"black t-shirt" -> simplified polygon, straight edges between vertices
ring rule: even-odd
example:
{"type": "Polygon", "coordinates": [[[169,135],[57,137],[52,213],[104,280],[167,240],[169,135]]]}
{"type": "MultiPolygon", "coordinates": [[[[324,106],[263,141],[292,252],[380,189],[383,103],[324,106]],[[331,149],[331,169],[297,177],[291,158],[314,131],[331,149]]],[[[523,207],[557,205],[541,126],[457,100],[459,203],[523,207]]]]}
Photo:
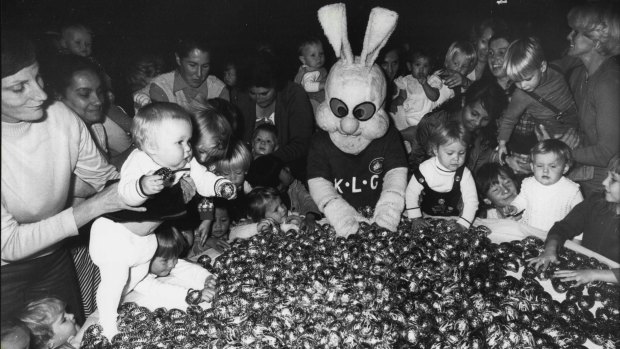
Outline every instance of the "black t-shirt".
{"type": "Polygon", "coordinates": [[[357,209],[368,205],[374,207],[381,193],[384,174],[395,168],[407,167],[405,151],[399,133],[392,124],[384,136],[371,142],[366,149],[357,155],[344,153],[335,146],[329,137],[328,133],[322,130],[314,134],[308,156],[308,179],[320,177],[324,178],[333,183],[336,190],[350,205],[357,209]]]}

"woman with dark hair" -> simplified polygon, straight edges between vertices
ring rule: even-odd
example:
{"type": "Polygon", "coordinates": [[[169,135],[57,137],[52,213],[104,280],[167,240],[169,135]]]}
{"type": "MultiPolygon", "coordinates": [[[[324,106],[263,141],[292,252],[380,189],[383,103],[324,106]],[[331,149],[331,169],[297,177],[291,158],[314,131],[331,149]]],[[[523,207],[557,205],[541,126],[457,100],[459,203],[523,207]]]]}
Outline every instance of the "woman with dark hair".
{"type": "MultiPolygon", "coordinates": [[[[100,152],[114,165],[120,169],[122,163],[133,149],[131,136],[118,124],[106,115],[109,104],[106,94],[106,86],[103,79],[103,73],[96,65],[86,58],[74,55],[63,55],[58,58],[44,76],[47,83],[46,88],[55,99],[61,101],[78,115],[86,125],[100,152]]],[[[131,124],[131,119],[119,109],[125,119],[131,124]]]]}
{"type": "Polygon", "coordinates": [[[488,18],[472,26],[470,36],[470,40],[476,49],[477,57],[477,63],[475,69],[475,80],[479,80],[483,75],[485,73],[489,56],[489,40],[498,32],[504,32],[508,30],[508,25],[502,18],[488,18]]]}
{"type": "Polygon", "coordinates": [[[208,99],[219,97],[229,101],[229,92],[224,83],[214,75],[209,75],[211,67],[211,50],[205,42],[199,39],[189,38],[184,38],[178,41],[175,53],[177,68],[173,71],[157,76],[144,88],[134,94],[134,100],[140,107],[151,101],[172,102],[178,104],[189,111],[193,103],[205,104],[208,99]]]}
{"type": "Polygon", "coordinates": [[[493,161],[497,153],[494,150],[497,144],[496,136],[497,130],[496,120],[507,104],[507,99],[502,89],[493,82],[483,81],[477,81],[470,86],[464,96],[463,106],[453,111],[443,110],[427,114],[418,125],[416,132],[417,145],[414,149],[413,155],[413,162],[418,164],[430,156],[427,147],[430,134],[435,127],[450,120],[455,120],[462,124],[472,137],[468,151],[468,158],[466,164],[470,171],[474,172],[485,163],[493,161]]]}
{"type": "Polygon", "coordinates": [[[277,129],[280,147],[272,154],[280,159],[290,167],[295,177],[301,180],[305,179],[306,158],[314,125],[314,119],[312,107],[306,93],[302,87],[290,81],[285,81],[278,72],[281,70],[275,57],[269,53],[263,52],[253,57],[242,72],[241,79],[241,92],[238,99],[238,107],[241,113],[241,125],[244,142],[250,143],[255,126],[265,123],[274,124],[277,129]]]}
{"type": "Polygon", "coordinates": [[[47,94],[43,91],[39,68],[32,43],[22,35],[2,29],[2,127],[1,148],[2,175],[1,274],[1,313],[3,319],[23,307],[28,301],[45,296],[58,297],[66,302],[80,324],[84,320],[75,272],[71,257],[63,243],[64,238],[78,235],[78,229],[100,215],[121,209],[144,210],[124,205],[119,197],[117,183],[104,188],[107,181],[118,177],[118,172],[102,157],[83,122],[64,103],[56,102],[46,106],[47,94]],[[73,206],[69,206],[72,196],[86,198],[73,206]]]}

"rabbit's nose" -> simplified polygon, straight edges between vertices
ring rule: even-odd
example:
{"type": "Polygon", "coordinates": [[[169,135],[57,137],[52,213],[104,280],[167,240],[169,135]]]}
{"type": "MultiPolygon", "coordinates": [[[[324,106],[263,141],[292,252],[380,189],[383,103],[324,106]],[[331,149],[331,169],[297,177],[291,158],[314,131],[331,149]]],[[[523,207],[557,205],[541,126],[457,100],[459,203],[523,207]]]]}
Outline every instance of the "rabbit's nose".
{"type": "Polygon", "coordinates": [[[352,117],[349,116],[342,118],[340,123],[341,125],[342,132],[348,135],[354,134],[357,130],[359,126],[359,121],[352,117]]]}

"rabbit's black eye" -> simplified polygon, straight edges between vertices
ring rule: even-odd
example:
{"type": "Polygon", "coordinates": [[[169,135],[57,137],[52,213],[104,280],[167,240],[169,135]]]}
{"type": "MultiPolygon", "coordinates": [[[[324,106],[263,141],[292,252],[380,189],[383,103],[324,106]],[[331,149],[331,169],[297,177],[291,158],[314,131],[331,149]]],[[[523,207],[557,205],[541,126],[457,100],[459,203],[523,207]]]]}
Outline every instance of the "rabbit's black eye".
{"type": "Polygon", "coordinates": [[[332,98],[330,101],[330,108],[334,115],[335,115],[340,118],[344,117],[348,115],[348,108],[344,102],[336,98],[332,98]]]}
{"type": "Polygon", "coordinates": [[[370,102],[365,102],[356,106],[353,110],[353,114],[355,118],[361,121],[365,121],[369,119],[375,114],[376,108],[374,104],[370,102]]]}

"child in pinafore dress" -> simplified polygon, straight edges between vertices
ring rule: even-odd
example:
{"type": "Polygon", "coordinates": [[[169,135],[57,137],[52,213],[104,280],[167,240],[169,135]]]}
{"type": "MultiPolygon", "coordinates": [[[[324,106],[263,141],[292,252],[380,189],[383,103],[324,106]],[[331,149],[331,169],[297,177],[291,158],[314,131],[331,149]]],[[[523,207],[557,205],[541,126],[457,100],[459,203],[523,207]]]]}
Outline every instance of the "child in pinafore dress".
{"type": "Polygon", "coordinates": [[[413,175],[408,185],[405,193],[406,209],[408,217],[413,220],[411,225],[414,229],[425,226],[426,222],[422,219],[423,215],[440,216],[453,216],[458,217],[457,222],[462,229],[468,229],[473,221],[478,207],[478,201],[475,182],[471,173],[464,165],[467,153],[467,147],[469,135],[463,126],[455,121],[448,121],[437,126],[431,133],[429,141],[429,150],[434,156],[423,162],[418,167],[413,169],[413,175]]]}

